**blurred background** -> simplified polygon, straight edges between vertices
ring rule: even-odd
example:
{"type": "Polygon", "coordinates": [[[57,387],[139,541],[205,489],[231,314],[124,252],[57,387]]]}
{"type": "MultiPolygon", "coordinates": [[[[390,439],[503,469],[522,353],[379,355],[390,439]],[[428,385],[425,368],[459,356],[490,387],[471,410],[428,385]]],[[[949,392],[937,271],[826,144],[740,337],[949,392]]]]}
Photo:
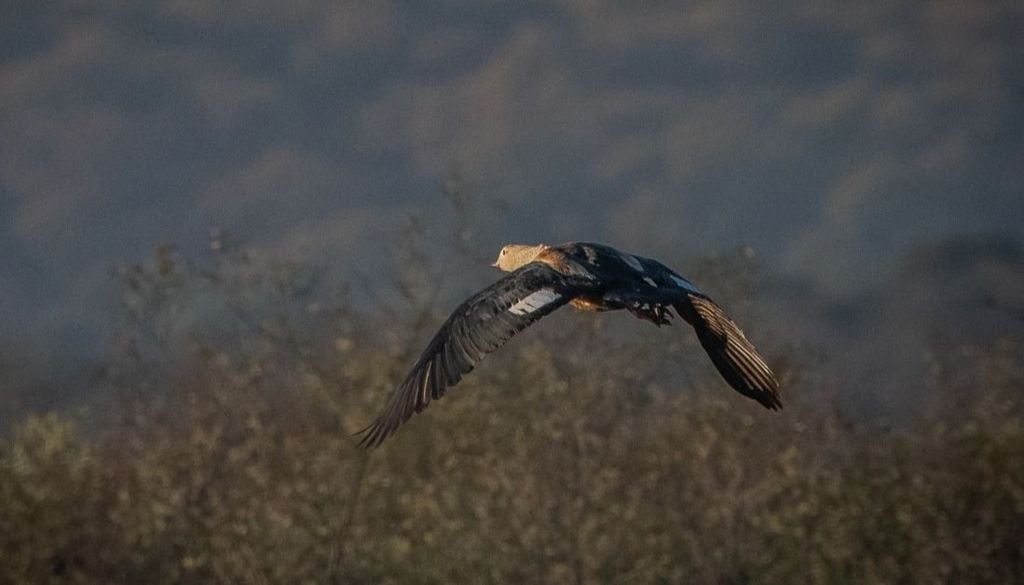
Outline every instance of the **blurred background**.
{"type": "Polygon", "coordinates": [[[904,583],[1024,581],[1024,37],[1024,9],[1019,2],[604,2],[380,2],[170,0],[147,2],[8,2],[0,39],[0,582],[203,582],[904,583]],[[686,327],[656,329],[622,315],[556,314],[516,339],[371,456],[355,449],[350,435],[369,422],[451,307],[498,276],[488,266],[504,242],[596,241],[663,261],[699,284],[730,311],[783,378],[783,413],[769,413],[725,388],[686,327]]]}

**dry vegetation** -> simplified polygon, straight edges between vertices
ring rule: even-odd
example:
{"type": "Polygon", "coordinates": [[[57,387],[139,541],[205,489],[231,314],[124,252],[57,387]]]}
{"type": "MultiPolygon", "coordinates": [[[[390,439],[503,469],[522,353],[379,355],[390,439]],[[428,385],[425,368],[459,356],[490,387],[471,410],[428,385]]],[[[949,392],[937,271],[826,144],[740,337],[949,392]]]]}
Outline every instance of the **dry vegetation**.
{"type": "MultiPolygon", "coordinates": [[[[685,331],[631,323],[627,317],[558,315],[524,335],[374,453],[359,451],[352,436],[378,409],[441,314],[413,275],[400,285],[410,309],[353,310],[346,300],[311,302],[315,274],[299,266],[262,263],[227,251],[209,266],[195,267],[163,248],[152,263],[124,271],[120,333],[110,361],[106,392],[81,413],[28,415],[0,443],[0,582],[11,583],[908,583],[1024,583],[1024,436],[1022,348],[1008,341],[949,353],[935,362],[929,388],[934,400],[911,425],[894,430],[844,420],[810,365],[785,366],[787,409],[774,415],[726,390],[685,331]]],[[[703,270],[716,291],[740,283],[716,262],[703,270]]]]}

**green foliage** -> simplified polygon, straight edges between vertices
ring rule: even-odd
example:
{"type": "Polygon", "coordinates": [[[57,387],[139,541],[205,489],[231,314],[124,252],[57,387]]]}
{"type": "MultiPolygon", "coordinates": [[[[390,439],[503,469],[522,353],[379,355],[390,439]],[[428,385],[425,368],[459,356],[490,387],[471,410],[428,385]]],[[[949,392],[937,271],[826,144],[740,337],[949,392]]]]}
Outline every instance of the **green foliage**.
{"type": "Polygon", "coordinates": [[[86,433],[70,417],[53,414],[25,418],[0,445],[0,582],[19,583],[823,583],[1004,583],[1024,581],[1024,430],[1021,347],[1010,342],[963,350],[936,364],[930,384],[936,406],[905,430],[853,426],[834,410],[810,371],[786,387],[786,410],[773,414],[727,390],[703,360],[677,362],[698,349],[678,327],[651,333],[619,316],[556,314],[543,330],[526,332],[375,452],[359,451],[351,434],[370,420],[400,378],[425,335],[407,332],[419,315],[388,319],[338,303],[311,311],[306,286],[291,286],[303,270],[257,276],[268,267],[237,258],[210,272],[185,265],[165,248],[153,264],[128,270],[130,317],[112,359],[114,408],[86,433]],[[174,329],[212,308],[234,315],[236,327],[174,329]]]}

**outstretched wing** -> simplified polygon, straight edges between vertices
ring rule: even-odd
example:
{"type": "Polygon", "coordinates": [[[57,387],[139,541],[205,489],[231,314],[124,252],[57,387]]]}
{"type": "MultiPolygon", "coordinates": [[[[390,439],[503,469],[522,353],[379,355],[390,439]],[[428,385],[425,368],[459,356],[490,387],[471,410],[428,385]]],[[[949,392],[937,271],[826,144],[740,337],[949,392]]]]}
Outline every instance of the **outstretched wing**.
{"type": "Polygon", "coordinates": [[[424,410],[432,400],[441,398],[449,387],[455,384],[488,354],[500,348],[518,332],[567,303],[589,284],[586,280],[566,276],[541,263],[531,263],[504,277],[467,300],[455,310],[430,342],[402,384],[398,387],[387,405],[370,426],[363,430],[360,445],[366,447],[377,446],[415,413],[424,410]]]}
{"type": "Polygon", "coordinates": [[[605,295],[605,299],[621,303],[629,307],[644,309],[639,314],[644,315],[647,307],[658,305],[672,305],[678,314],[694,327],[701,344],[722,376],[735,390],[757,401],[769,409],[775,410],[782,407],[779,392],[779,385],[771,369],[739,328],[714,301],[696,289],[691,283],[669,271],[649,270],[657,286],[646,286],[612,292],[605,295]]]}
{"type": "Polygon", "coordinates": [[[713,300],[701,294],[688,293],[685,300],[675,304],[676,311],[693,326],[701,344],[724,379],[737,391],[757,401],[773,411],[782,407],[779,392],[779,384],[770,368],[738,327],[713,300]]]}

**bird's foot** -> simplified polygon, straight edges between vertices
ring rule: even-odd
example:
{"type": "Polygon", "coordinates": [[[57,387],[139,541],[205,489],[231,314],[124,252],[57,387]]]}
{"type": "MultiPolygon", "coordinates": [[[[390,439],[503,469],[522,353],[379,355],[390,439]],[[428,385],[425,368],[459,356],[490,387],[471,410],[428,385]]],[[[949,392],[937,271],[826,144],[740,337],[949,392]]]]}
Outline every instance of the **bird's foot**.
{"type": "Polygon", "coordinates": [[[673,315],[670,310],[664,306],[659,304],[639,303],[627,307],[629,311],[638,318],[650,321],[659,327],[663,325],[671,325],[671,319],[673,315]]]}

